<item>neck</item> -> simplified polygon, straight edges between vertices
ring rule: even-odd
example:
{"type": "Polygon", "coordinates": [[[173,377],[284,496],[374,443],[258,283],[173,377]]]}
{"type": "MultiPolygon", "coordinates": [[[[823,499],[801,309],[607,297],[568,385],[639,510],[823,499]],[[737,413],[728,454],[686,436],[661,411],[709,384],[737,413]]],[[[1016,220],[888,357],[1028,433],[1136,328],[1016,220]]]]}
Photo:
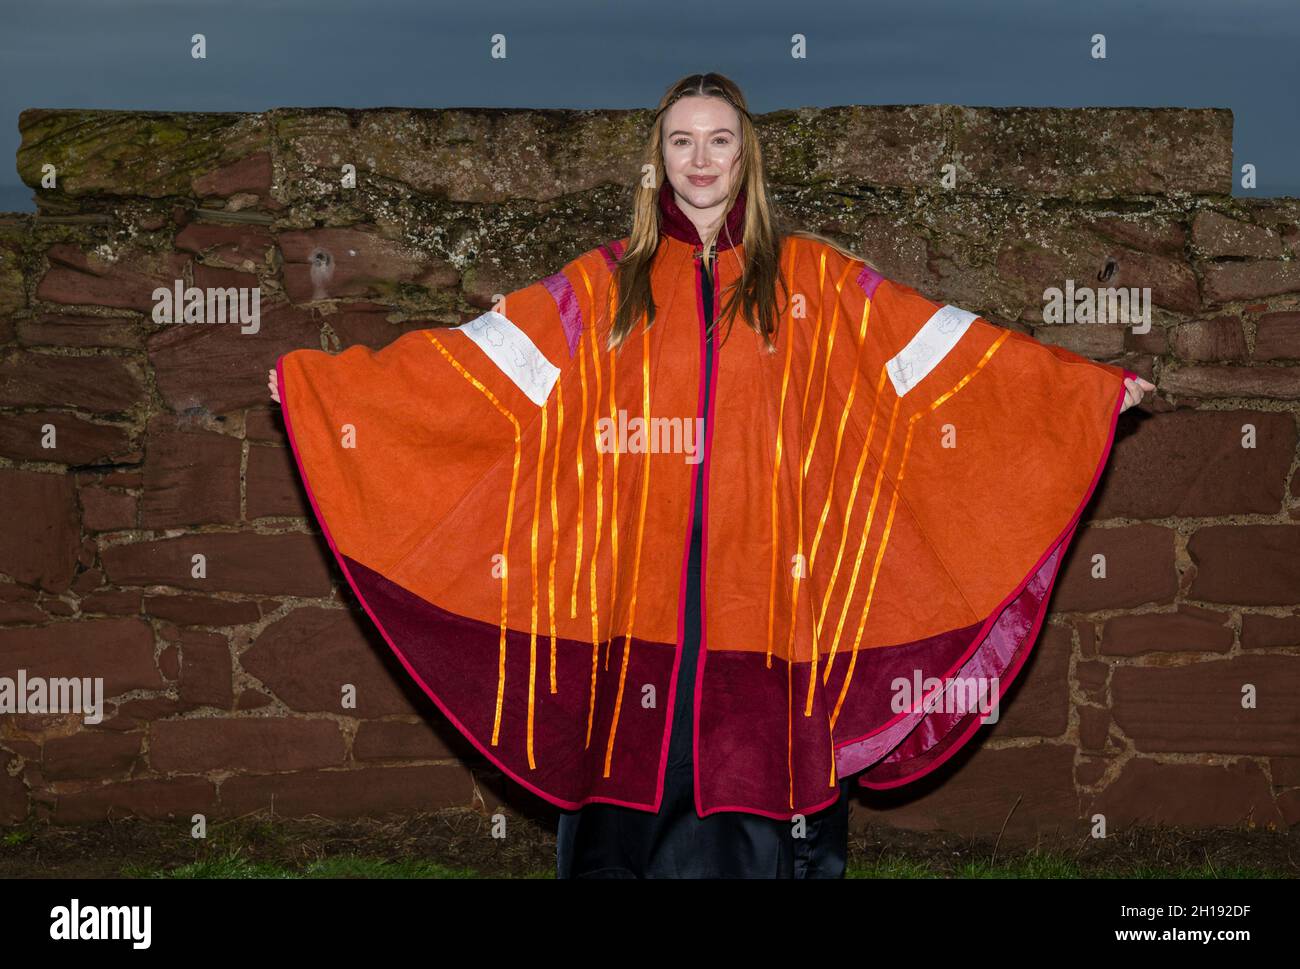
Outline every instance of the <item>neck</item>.
{"type": "Polygon", "coordinates": [[[686,207],[681,198],[674,196],[677,203],[694,225],[699,238],[706,249],[710,248],[717,236],[723,221],[724,214],[724,204],[720,204],[709,210],[699,210],[686,207]]]}
{"type": "Polygon", "coordinates": [[[745,189],[741,188],[731,209],[724,215],[718,211],[711,220],[697,220],[682,208],[670,183],[665,179],[661,186],[659,196],[660,232],[702,249],[709,245],[716,251],[722,251],[741,243],[745,208],[745,189]],[[728,231],[722,231],[725,225],[728,231]]]}

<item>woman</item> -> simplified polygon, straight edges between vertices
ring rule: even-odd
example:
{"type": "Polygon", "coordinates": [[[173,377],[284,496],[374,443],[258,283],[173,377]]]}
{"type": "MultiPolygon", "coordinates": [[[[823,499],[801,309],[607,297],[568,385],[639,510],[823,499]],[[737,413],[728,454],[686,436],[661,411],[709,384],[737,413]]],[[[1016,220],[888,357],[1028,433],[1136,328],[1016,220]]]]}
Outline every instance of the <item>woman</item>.
{"type": "Polygon", "coordinates": [[[1117,413],[1140,400],[1147,382],[931,302],[820,235],[776,232],[769,213],[759,145],[742,95],[730,80],[713,73],[682,78],[660,102],[629,237],[592,250],[461,327],[410,332],[383,350],[294,351],[270,375],[317,516],[354,590],[408,670],[461,731],[510,776],[561,808],[557,870],[561,877],[840,877],[844,870],[850,778],[872,787],[894,787],[928,773],[964,745],[989,710],[951,701],[971,681],[995,703],[1032,648],[1063,553],[1109,452],[1117,413]],[[1013,528],[989,522],[976,505],[1006,491],[1027,468],[1040,472],[1013,528]]]}
{"type": "MultiPolygon", "coordinates": [[[[694,804],[692,704],[679,702],[674,707],[663,802],[654,814],[618,805],[592,804],[560,816],[557,842],[558,877],[672,877],[679,878],[754,877],[842,877],[846,863],[850,784],[845,779],[836,804],[809,817],[798,837],[790,821],[726,810],[700,818],[694,804]]],[[[729,251],[743,240],[745,191],[739,175],[742,156],[741,95],[725,79],[696,76],[679,81],[661,103],[648,157],[661,160],[664,176],[657,198],[659,231],[702,249],[699,268],[706,334],[715,324],[713,285],[715,254],[729,251]]],[[[700,634],[701,543],[704,489],[695,488],[685,607],[686,622],[679,682],[695,682],[700,634]]],[[[702,431],[707,435],[708,400],[714,365],[711,342],[706,341],[703,377],[705,422],[702,431]]],[[[657,249],[658,235],[645,232],[641,258],[657,249]]]]}

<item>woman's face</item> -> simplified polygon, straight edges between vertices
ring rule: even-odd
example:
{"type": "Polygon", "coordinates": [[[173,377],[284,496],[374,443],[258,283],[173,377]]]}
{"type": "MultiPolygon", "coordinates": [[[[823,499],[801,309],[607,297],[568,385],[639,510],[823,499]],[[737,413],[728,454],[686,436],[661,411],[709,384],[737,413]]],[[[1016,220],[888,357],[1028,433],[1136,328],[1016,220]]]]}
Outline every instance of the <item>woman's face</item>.
{"type": "Polygon", "coordinates": [[[722,210],[739,167],[741,139],[739,114],[731,104],[722,98],[691,95],[680,98],[663,115],[663,155],[667,178],[675,191],[677,203],[690,218],[708,221],[724,216],[722,210]]]}

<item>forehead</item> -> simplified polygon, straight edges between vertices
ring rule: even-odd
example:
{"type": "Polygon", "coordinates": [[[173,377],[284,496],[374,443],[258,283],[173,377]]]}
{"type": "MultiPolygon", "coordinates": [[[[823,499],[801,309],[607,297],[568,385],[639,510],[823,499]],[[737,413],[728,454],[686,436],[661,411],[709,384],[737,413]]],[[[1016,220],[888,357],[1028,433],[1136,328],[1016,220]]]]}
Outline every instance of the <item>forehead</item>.
{"type": "Polygon", "coordinates": [[[692,95],[680,98],[666,110],[662,119],[664,133],[679,129],[708,132],[720,128],[728,128],[739,134],[739,115],[735,108],[723,98],[692,95]]]}

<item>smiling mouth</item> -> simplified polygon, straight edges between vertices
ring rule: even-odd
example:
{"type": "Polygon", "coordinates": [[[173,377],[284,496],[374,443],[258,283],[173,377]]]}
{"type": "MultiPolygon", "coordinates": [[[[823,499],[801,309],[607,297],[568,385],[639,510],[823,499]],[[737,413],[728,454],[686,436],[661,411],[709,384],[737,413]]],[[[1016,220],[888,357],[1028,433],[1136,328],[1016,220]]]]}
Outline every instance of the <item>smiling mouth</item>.
{"type": "Polygon", "coordinates": [[[708,183],[716,180],[717,176],[688,176],[689,180],[696,183],[708,183]]]}

